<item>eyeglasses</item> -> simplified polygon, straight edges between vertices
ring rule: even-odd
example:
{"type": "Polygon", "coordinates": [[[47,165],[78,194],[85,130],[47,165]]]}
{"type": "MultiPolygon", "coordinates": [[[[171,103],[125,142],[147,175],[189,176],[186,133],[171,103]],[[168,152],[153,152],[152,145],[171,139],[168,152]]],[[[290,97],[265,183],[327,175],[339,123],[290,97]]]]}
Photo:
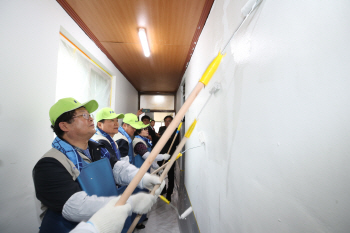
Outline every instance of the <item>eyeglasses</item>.
{"type": "Polygon", "coordinates": [[[144,128],[141,130],[147,130],[148,132],[148,128],[144,128]]]}
{"type": "Polygon", "coordinates": [[[83,113],[82,115],[74,116],[73,118],[81,117],[81,116],[87,120],[89,120],[91,116],[92,119],[94,119],[93,115],[91,114],[83,113]]]}

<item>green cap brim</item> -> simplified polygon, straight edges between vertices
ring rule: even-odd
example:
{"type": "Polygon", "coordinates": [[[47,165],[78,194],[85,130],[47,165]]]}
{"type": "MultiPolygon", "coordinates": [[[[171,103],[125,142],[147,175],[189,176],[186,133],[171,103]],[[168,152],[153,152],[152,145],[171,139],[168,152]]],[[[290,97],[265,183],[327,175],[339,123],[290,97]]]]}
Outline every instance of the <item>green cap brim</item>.
{"type": "Polygon", "coordinates": [[[106,117],[102,117],[101,119],[96,116],[96,122],[98,122],[102,120],[111,119],[116,119],[114,118],[122,119],[124,118],[124,114],[118,114],[112,113],[114,114],[110,114],[110,116],[106,117]]]}
{"type": "MultiPolygon", "coordinates": [[[[98,105],[97,101],[93,100],[91,100],[83,104],[80,107],[84,106],[89,113],[91,113],[97,110],[98,106],[98,105]]],[[[76,109],[79,108],[78,106],[76,109]]]]}
{"type": "Polygon", "coordinates": [[[91,113],[95,111],[98,107],[98,103],[94,100],[91,100],[82,104],[81,104],[73,98],[68,97],[70,98],[65,98],[58,101],[51,107],[49,112],[51,124],[54,126],[57,119],[58,118],[63,114],[70,111],[77,109],[81,107],[85,107],[88,112],[91,113]],[[73,100],[76,103],[72,103],[73,100]]]}
{"type": "Polygon", "coordinates": [[[130,125],[136,129],[141,129],[146,128],[143,126],[146,126],[142,123],[144,122],[139,121],[137,122],[129,123],[129,125],[130,125]]]}

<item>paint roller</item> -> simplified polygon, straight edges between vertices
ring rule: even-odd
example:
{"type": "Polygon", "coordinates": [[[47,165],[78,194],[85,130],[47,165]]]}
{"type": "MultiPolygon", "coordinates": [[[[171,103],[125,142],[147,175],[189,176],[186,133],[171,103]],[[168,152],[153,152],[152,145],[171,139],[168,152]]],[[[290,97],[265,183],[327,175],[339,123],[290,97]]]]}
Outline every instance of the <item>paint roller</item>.
{"type": "MultiPolygon", "coordinates": [[[[222,52],[219,52],[215,58],[209,65],[202,76],[198,83],[192,91],[174,119],[168,127],[159,141],[141,167],[135,176],[121,196],[116,205],[117,206],[125,204],[127,200],[135,189],[159,153],[170,137],[172,133],[180,122],[191,105],[199,93],[209,82],[219,66],[224,55],[223,54],[226,48],[237,32],[245,21],[249,16],[263,0],[257,0],[254,2],[249,1],[244,7],[244,9],[250,9],[247,15],[246,15],[225,46],[222,52]],[[251,6],[249,5],[254,4],[251,6]]],[[[187,139],[182,141],[172,156],[164,171],[160,177],[161,183],[170,169],[176,158],[176,156],[184,145],[188,138],[185,134],[184,140],[186,137],[187,139]]],[[[190,127],[187,133],[189,137],[196,124],[196,119],[190,127]]],[[[128,232],[132,232],[138,221],[136,217],[128,232]]],[[[154,194],[160,185],[155,185],[151,193],[154,194]]]]}
{"type": "Polygon", "coordinates": [[[169,200],[167,200],[164,196],[160,195],[159,194],[159,198],[165,202],[167,204],[174,208],[177,213],[177,214],[179,217],[179,219],[185,219],[188,215],[192,213],[193,211],[192,207],[190,207],[185,211],[184,212],[181,216],[178,211],[178,210],[175,206],[171,204],[169,200]]]}
{"type": "Polygon", "coordinates": [[[240,29],[243,24],[252,12],[259,6],[262,1],[263,0],[249,0],[241,9],[242,16],[244,17],[243,19],[228,41],[223,50],[222,52],[223,54],[228,45],[234,37],[239,29],[240,29]]]}

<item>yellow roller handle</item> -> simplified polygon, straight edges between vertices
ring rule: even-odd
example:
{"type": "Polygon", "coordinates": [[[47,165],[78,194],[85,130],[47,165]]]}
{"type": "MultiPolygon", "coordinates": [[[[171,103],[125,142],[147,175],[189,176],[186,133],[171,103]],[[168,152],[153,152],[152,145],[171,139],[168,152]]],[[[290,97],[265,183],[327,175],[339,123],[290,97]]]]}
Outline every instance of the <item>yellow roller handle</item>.
{"type": "Polygon", "coordinates": [[[176,160],[182,156],[182,153],[179,153],[176,158],[176,160]]]}
{"type": "Polygon", "coordinates": [[[200,82],[202,82],[205,86],[207,85],[219,66],[224,55],[222,55],[219,51],[219,54],[217,56],[210,64],[207,68],[206,70],[199,81],[200,82]]]}
{"type": "Polygon", "coordinates": [[[194,129],[196,125],[197,121],[195,118],[193,122],[187,131],[185,135],[186,138],[189,138],[191,136],[192,132],[194,129]]]}
{"type": "Polygon", "coordinates": [[[171,202],[164,197],[165,196],[160,195],[159,194],[159,198],[165,202],[165,203],[169,204],[171,202]]]}
{"type": "Polygon", "coordinates": [[[178,127],[177,131],[180,131],[182,124],[182,122],[181,122],[178,127]]]}
{"type": "MultiPolygon", "coordinates": [[[[179,153],[176,158],[175,160],[179,159],[183,154],[181,153],[179,153]]],[[[167,160],[170,161],[170,160],[171,159],[167,160]]]]}

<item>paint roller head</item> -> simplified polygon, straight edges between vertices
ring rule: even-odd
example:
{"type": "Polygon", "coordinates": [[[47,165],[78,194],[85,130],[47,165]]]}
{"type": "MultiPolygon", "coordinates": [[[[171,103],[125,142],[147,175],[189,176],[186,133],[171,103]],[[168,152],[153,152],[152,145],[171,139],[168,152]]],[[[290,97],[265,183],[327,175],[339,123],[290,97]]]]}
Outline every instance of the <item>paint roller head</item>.
{"type": "Polygon", "coordinates": [[[257,7],[262,1],[263,0],[249,0],[243,7],[241,10],[242,16],[245,17],[257,7]]]}
{"type": "Polygon", "coordinates": [[[219,82],[215,82],[213,87],[212,88],[209,92],[210,94],[214,94],[221,89],[221,83],[219,82]]]}
{"type": "Polygon", "coordinates": [[[185,219],[188,215],[192,213],[193,210],[192,207],[189,207],[180,217],[180,219],[185,219]]]}

